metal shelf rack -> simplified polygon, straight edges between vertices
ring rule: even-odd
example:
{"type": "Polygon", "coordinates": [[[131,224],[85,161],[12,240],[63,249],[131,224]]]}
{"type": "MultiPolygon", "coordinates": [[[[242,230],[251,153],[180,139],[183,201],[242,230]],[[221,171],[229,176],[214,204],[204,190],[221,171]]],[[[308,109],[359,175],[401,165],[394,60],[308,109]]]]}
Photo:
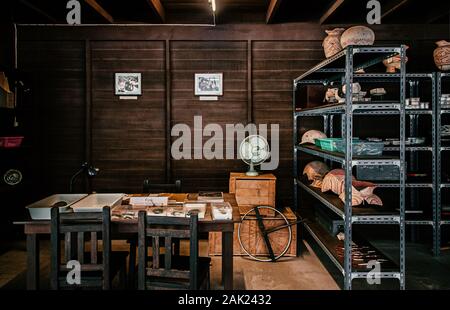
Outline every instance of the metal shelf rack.
{"type": "MultiPolygon", "coordinates": [[[[322,248],[343,274],[344,278],[344,288],[348,290],[352,288],[352,280],[359,278],[366,278],[370,270],[353,270],[352,243],[353,224],[399,225],[399,264],[395,271],[383,272],[382,278],[399,279],[400,289],[405,289],[405,194],[406,182],[405,178],[406,134],[406,118],[407,112],[405,108],[406,90],[406,76],[405,53],[405,45],[395,47],[373,47],[349,46],[336,55],[320,63],[296,79],[293,86],[293,109],[294,121],[293,128],[294,160],[293,164],[294,174],[294,207],[298,210],[298,200],[299,188],[318,200],[344,220],[344,227],[345,239],[343,243],[344,252],[342,261],[338,262],[333,252],[321,238],[321,232],[310,223],[305,223],[304,227],[322,248]],[[371,209],[364,209],[364,214],[357,208],[352,208],[352,168],[358,165],[396,165],[400,172],[400,179],[398,185],[400,197],[398,211],[390,209],[377,210],[371,209]],[[397,157],[354,157],[352,153],[353,125],[353,115],[398,115],[400,119],[399,125],[400,143],[397,157]],[[300,181],[298,167],[298,157],[300,153],[308,154],[341,164],[345,172],[345,203],[341,202],[338,198],[313,189],[300,181]],[[300,118],[311,116],[323,116],[325,132],[333,131],[331,118],[335,115],[341,115],[341,130],[345,144],[345,154],[324,151],[312,145],[299,145],[299,135],[298,131],[300,118]],[[296,94],[299,87],[310,85],[329,85],[337,82],[346,85],[345,104],[329,105],[312,108],[297,110],[296,105],[296,94]],[[393,80],[399,83],[399,100],[395,102],[378,102],[368,103],[353,102],[352,84],[359,79],[369,79],[372,83],[376,80],[393,80]],[[358,74],[357,71],[368,68],[380,63],[384,60],[395,55],[401,55],[401,69],[399,74],[358,74]]],[[[407,111],[411,115],[415,115],[423,111],[407,111]]]]}
{"type": "Polygon", "coordinates": [[[442,139],[441,133],[442,119],[442,115],[450,114],[450,109],[442,109],[441,101],[441,97],[443,92],[443,80],[447,80],[450,81],[450,73],[436,72],[437,88],[436,93],[437,98],[437,102],[435,110],[437,122],[436,123],[437,128],[436,133],[437,138],[436,151],[436,162],[437,180],[436,184],[437,196],[436,198],[437,202],[437,218],[436,222],[437,230],[437,239],[436,254],[439,255],[441,250],[441,244],[442,226],[450,225],[450,220],[442,220],[442,196],[444,190],[450,188],[450,184],[448,183],[442,182],[442,162],[443,152],[447,152],[450,151],[450,147],[446,146],[442,146],[441,138],[442,139]]]}

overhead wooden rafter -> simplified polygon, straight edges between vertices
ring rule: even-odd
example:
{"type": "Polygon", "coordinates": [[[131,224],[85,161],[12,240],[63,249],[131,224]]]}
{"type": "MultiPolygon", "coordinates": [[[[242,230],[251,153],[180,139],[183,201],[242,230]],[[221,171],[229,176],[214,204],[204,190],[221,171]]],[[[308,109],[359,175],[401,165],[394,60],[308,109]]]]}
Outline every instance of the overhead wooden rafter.
{"type": "Polygon", "coordinates": [[[112,16],[100,5],[95,1],[97,0],[85,0],[86,3],[98,13],[106,20],[110,23],[114,23],[114,20],[112,16]]]}
{"type": "Polygon", "coordinates": [[[442,5],[436,8],[430,12],[429,13],[426,18],[426,23],[433,23],[445,17],[450,15],[450,9],[448,5],[449,4],[445,5],[442,5]]]}
{"type": "Polygon", "coordinates": [[[30,9],[43,16],[54,23],[57,23],[57,19],[47,13],[41,9],[37,7],[29,2],[25,0],[19,0],[20,3],[24,5],[30,9]]]}
{"type": "Polygon", "coordinates": [[[406,4],[409,0],[396,0],[398,1],[393,1],[393,3],[389,5],[387,9],[382,13],[381,18],[382,19],[386,17],[394,12],[406,4]]]}
{"type": "Polygon", "coordinates": [[[165,16],[165,10],[160,0],[147,0],[152,9],[158,16],[161,21],[161,22],[165,22],[166,17],[165,16]]]}
{"type": "Polygon", "coordinates": [[[324,24],[337,10],[344,2],[346,0],[335,0],[327,10],[322,16],[319,21],[321,23],[319,24],[324,24]]]}
{"type": "Polygon", "coordinates": [[[271,0],[267,11],[266,19],[266,23],[268,24],[272,22],[277,12],[282,1],[283,0],[271,0]]]}

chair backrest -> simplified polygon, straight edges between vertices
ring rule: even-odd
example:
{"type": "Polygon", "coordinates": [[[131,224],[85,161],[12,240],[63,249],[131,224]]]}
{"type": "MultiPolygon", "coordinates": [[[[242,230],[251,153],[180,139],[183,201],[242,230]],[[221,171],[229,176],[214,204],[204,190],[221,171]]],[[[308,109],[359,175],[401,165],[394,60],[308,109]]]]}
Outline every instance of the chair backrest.
{"type": "Polygon", "coordinates": [[[151,183],[149,179],[145,179],[143,183],[143,193],[159,193],[163,192],[172,193],[181,193],[182,189],[182,185],[181,180],[177,180],[173,183],[169,184],[161,184],[151,183]]]}
{"type": "MultiPolygon", "coordinates": [[[[140,211],[138,218],[138,288],[143,290],[147,288],[147,279],[151,280],[159,278],[184,280],[188,285],[180,287],[188,289],[198,289],[198,261],[199,257],[198,240],[198,214],[193,214],[188,218],[147,216],[145,211],[140,211]],[[189,270],[178,270],[172,267],[173,250],[172,245],[174,239],[190,239],[189,270]],[[148,257],[147,250],[148,246],[147,241],[150,237],[152,241],[152,257],[151,266],[148,268],[148,257]],[[160,240],[164,240],[165,251],[164,256],[164,261],[160,262],[160,240]]],[[[180,288],[177,284],[173,288],[180,288]]]]}
{"type": "MultiPolygon", "coordinates": [[[[71,213],[60,213],[58,207],[51,208],[51,260],[50,285],[52,289],[58,289],[61,287],[78,287],[75,285],[69,285],[66,280],[60,277],[71,269],[67,268],[67,263],[72,260],[77,260],[81,266],[81,272],[99,272],[102,276],[101,285],[103,289],[111,289],[110,268],[111,244],[110,213],[110,208],[105,206],[101,212],[71,213]],[[102,259],[100,264],[98,259],[99,250],[98,248],[99,234],[101,234],[102,246],[102,259]],[[90,241],[90,257],[85,257],[86,240],[85,239],[87,234],[90,241]],[[61,244],[62,236],[64,236],[64,262],[61,264],[61,244]]],[[[99,286],[98,281],[91,281],[82,277],[80,287],[99,286]]]]}

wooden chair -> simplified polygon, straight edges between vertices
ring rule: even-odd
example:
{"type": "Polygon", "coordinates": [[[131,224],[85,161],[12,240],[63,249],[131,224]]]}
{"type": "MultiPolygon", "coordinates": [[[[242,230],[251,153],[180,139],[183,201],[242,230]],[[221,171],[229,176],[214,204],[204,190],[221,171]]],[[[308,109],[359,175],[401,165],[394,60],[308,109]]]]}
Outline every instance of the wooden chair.
{"type": "Polygon", "coordinates": [[[194,214],[189,218],[163,217],[157,217],[147,216],[145,211],[140,211],[138,219],[138,258],[139,262],[138,267],[138,287],[140,290],[151,289],[188,289],[192,290],[203,289],[209,289],[209,280],[210,274],[209,269],[211,258],[199,258],[198,233],[198,215],[194,214]],[[190,238],[190,251],[189,256],[177,256],[172,254],[172,243],[173,239],[186,239],[190,238]],[[161,255],[159,243],[162,238],[164,239],[165,251],[164,255],[161,255]],[[147,250],[149,246],[148,239],[152,239],[152,257],[148,256],[147,250]]]}
{"type": "Polygon", "coordinates": [[[182,189],[182,185],[181,180],[176,180],[175,183],[167,184],[161,184],[151,183],[149,179],[145,179],[143,183],[143,193],[159,193],[163,192],[172,193],[181,193],[182,189]]]}
{"type": "Polygon", "coordinates": [[[76,213],[60,213],[58,207],[54,207],[51,211],[51,256],[50,289],[63,289],[98,288],[106,290],[111,289],[112,281],[115,275],[119,274],[121,283],[125,283],[126,279],[126,258],[128,253],[124,252],[120,252],[112,253],[111,246],[110,211],[110,207],[104,207],[102,212],[76,213]],[[81,283],[70,285],[67,280],[67,275],[71,268],[67,268],[67,263],[72,260],[76,260],[80,263],[81,271],[81,283]],[[61,265],[61,243],[63,234],[65,239],[64,246],[64,263],[61,265]],[[90,252],[85,251],[86,245],[85,240],[86,234],[90,240],[90,252]],[[101,233],[102,247],[102,252],[98,251],[99,235],[101,233]]]}
{"type": "MultiPolygon", "coordinates": [[[[143,193],[148,194],[160,193],[164,192],[169,193],[182,193],[182,184],[181,180],[177,180],[173,183],[163,184],[151,183],[149,179],[145,179],[143,183],[143,193]]],[[[129,279],[130,281],[129,286],[131,287],[135,284],[136,262],[137,239],[129,239],[128,242],[130,245],[129,270],[129,279]]],[[[180,254],[179,253],[179,239],[174,242],[174,250],[176,255],[180,254]]]]}

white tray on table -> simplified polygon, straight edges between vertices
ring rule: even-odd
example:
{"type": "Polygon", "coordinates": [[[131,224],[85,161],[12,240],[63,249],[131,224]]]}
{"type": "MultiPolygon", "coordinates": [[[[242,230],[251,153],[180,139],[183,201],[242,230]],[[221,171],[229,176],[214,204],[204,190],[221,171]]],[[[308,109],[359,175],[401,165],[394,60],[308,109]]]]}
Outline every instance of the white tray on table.
{"type": "Polygon", "coordinates": [[[99,194],[95,193],[97,194],[92,194],[71,206],[74,212],[102,212],[103,207],[106,206],[110,207],[111,209],[121,204],[122,200],[125,195],[121,193],[109,194],[99,194]]]}
{"type": "Polygon", "coordinates": [[[63,206],[59,207],[60,212],[64,212],[69,210],[71,206],[84,198],[89,195],[85,194],[56,194],[53,195],[26,206],[29,212],[32,219],[35,220],[50,220],[51,216],[51,209],[56,203],[61,202],[67,203],[63,206]]]}

